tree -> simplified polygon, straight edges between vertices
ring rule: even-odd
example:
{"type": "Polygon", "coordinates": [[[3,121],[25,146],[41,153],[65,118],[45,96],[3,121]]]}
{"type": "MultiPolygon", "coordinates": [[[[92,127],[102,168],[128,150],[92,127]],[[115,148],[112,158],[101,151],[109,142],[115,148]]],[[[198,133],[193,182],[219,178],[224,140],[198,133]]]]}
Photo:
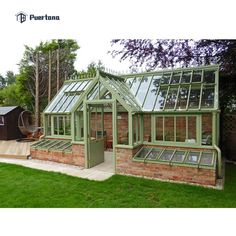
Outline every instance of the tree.
{"type": "Polygon", "coordinates": [[[4,88],[6,85],[7,84],[6,81],[5,76],[4,78],[1,74],[0,77],[0,89],[4,88]]]}
{"type": "Polygon", "coordinates": [[[121,61],[129,59],[131,63],[131,69],[135,70],[138,66],[144,66],[148,70],[153,70],[159,67],[161,68],[180,67],[215,64],[219,64],[220,68],[221,78],[225,78],[220,80],[221,87],[220,85],[221,106],[222,110],[235,110],[236,68],[236,40],[162,40],[140,39],[116,39],[111,41],[112,47],[119,46],[119,48],[109,52],[115,57],[120,57],[121,61]]]}
{"type": "Polygon", "coordinates": [[[5,79],[6,79],[7,85],[10,85],[15,83],[16,81],[16,74],[15,76],[14,72],[11,71],[7,71],[5,79]]]}
{"type": "Polygon", "coordinates": [[[22,89],[26,89],[35,103],[32,107],[35,113],[36,126],[40,125],[39,117],[40,111],[42,111],[50,100],[52,96],[54,96],[63,83],[66,77],[67,77],[74,73],[74,62],[76,58],[76,52],[79,47],[76,41],[72,40],[53,40],[49,42],[41,42],[40,45],[34,48],[25,46],[25,50],[23,58],[20,63],[20,68],[19,81],[22,89]],[[49,74],[50,76],[50,80],[48,80],[49,74]]]}
{"type": "Polygon", "coordinates": [[[96,73],[97,69],[104,70],[105,68],[101,60],[100,60],[96,63],[97,62],[92,62],[88,65],[86,70],[79,71],[78,70],[77,75],[81,77],[81,78],[90,76],[91,77],[95,75],[96,75],[96,73]]]}

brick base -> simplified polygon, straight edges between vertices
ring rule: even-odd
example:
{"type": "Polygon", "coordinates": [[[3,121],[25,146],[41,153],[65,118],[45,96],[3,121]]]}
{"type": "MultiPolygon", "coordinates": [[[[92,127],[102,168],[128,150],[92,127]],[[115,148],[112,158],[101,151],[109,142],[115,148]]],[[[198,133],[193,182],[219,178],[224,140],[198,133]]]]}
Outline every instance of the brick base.
{"type": "Polygon", "coordinates": [[[133,149],[116,148],[116,173],[130,175],[140,176],[144,177],[161,179],[178,181],[198,184],[203,185],[209,185],[216,186],[216,171],[211,169],[196,168],[192,167],[180,166],[171,166],[167,164],[152,163],[148,163],[136,162],[132,160],[133,157],[137,152],[140,148],[133,149]]]}
{"type": "Polygon", "coordinates": [[[37,150],[31,149],[30,151],[32,159],[37,159],[39,160],[52,161],[67,164],[75,165],[78,166],[85,167],[85,160],[84,149],[84,145],[78,144],[72,144],[72,152],[70,153],[65,153],[60,151],[52,150],[49,151],[45,150],[37,150]]]}

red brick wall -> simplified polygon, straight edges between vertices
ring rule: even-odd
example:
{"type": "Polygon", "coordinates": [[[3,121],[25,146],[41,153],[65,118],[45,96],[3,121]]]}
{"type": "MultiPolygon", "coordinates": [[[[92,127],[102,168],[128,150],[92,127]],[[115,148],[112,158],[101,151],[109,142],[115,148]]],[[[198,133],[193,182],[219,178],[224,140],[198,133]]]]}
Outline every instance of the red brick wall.
{"type": "Polygon", "coordinates": [[[140,148],[140,147],[136,149],[128,149],[116,148],[116,173],[123,174],[139,176],[159,179],[179,181],[184,182],[195,183],[203,185],[210,185],[214,186],[216,183],[216,174],[215,170],[196,168],[192,167],[178,166],[171,166],[166,164],[152,163],[146,163],[136,162],[131,159],[140,148]]]}
{"type": "Polygon", "coordinates": [[[37,149],[39,150],[30,149],[32,159],[36,159],[48,161],[52,161],[61,163],[74,165],[78,166],[85,167],[84,145],[80,144],[72,144],[72,152],[70,153],[64,153],[60,151],[50,150],[51,151],[37,149]]]}

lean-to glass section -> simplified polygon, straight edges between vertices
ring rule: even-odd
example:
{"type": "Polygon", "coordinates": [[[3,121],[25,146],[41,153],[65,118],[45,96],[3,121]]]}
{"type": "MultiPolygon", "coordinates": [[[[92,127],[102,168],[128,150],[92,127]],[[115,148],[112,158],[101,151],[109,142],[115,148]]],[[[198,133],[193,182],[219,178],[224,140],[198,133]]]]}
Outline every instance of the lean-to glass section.
{"type": "Polygon", "coordinates": [[[199,108],[200,94],[200,87],[195,87],[197,88],[192,87],[190,93],[188,108],[194,109],[199,108]]]}
{"type": "Polygon", "coordinates": [[[178,88],[170,88],[167,96],[165,105],[165,109],[174,109],[175,107],[177,96],[178,92],[178,88]]]}
{"type": "Polygon", "coordinates": [[[135,96],[136,94],[136,93],[139,87],[141,82],[142,82],[142,77],[136,77],[138,78],[134,78],[133,83],[131,89],[132,92],[135,96]]]}

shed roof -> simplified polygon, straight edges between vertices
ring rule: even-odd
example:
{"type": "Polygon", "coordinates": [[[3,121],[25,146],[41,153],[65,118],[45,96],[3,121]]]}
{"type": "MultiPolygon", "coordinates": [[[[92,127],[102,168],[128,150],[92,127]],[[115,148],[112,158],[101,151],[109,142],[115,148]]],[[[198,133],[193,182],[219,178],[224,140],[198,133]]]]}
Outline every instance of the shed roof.
{"type": "Polygon", "coordinates": [[[0,107],[0,115],[5,115],[10,112],[14,110],[14,109],[18,107],[16,106],[3,106],[5,107],[0,107]]]}

